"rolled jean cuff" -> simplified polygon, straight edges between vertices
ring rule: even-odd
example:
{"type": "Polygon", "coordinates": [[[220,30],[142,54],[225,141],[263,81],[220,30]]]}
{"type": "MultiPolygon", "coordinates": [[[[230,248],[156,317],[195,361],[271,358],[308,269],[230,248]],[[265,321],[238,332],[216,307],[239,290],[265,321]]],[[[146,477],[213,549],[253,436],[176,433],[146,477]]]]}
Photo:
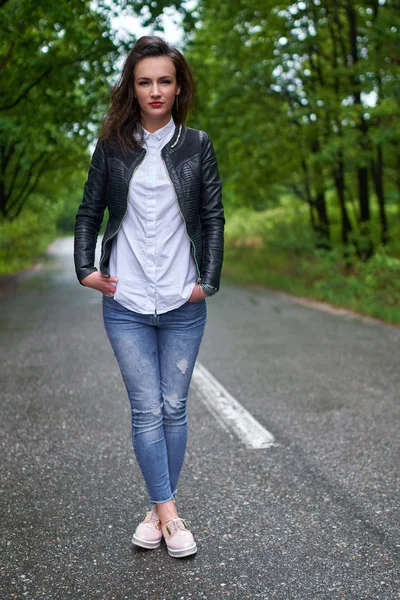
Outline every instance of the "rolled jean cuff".
{"type": "Polygon", "coordinates": [[[174,494],[168,498],[164,500],[156,500],[150,499],[150,502],[152,505],[157,504],[165,503],[171,500],[175,500],[175,494],[174,494]]]}

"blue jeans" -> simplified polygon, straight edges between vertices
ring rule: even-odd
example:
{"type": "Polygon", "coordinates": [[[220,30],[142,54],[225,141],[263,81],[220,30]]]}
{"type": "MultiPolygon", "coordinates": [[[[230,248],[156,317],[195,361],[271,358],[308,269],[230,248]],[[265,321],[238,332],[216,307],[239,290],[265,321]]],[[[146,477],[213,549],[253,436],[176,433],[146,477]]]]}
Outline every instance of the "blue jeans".
{"type": "Polygon", "coordinates": [[[178,480],[185,454],[187,439],[187,421],[186,404],[192,374],[203,333],[206,319],[206,300],[194,303],[187,302],[180,307],[160,315],[144,315],[128,310],[110,297],[103,296],[103,315],[105,327],[121,372],[127,391],[131,407],[132,425],[132,445],[152,503],[161,503],[169,500],[176,494],[178,480]]]}

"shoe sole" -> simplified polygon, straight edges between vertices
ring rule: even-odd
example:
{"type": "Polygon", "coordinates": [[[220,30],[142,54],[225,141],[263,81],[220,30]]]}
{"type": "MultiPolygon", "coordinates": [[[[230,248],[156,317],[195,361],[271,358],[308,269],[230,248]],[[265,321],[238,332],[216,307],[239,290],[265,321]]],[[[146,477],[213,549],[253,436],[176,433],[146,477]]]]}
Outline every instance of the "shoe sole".
{"type": "Polygon", "coordinates": [[[145,540],[138,538],[134,535],[132,538],[132,544],[142,548],[149,549],[156,549],[160,546],[161,542],[161,539],[152,542],[152,541],[145,540]]]}
{"type": "Polygon", "coordinates": [[[197,551],[197,547],[196,542],[194,545],[187,548],[181,549],[170,549],[167,545],[168,553],[171,557],[177,558],[181,558],[195,554],[197,551]]]}

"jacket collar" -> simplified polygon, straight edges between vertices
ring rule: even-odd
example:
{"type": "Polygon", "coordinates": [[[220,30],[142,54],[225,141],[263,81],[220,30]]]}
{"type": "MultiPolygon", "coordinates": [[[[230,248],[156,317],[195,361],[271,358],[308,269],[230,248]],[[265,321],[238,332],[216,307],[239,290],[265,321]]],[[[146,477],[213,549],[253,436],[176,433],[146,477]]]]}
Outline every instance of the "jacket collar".
{"type": "MultiPolygon", "coordinates": [[[[135,168],[138,163],[143,159],[146,152],[144,148],[140,147],[141,148],[131,149],[126,155],[119,149],[114,150],[114,155],[117,160],[124,165],[125,168],[129,171],[135,168]]],[[[186,128],[182,125],[176,123],[174,134],[170,141],[166,144],[162,150],[162,153],[167,152],[170,154],[180,147],[184,140],[186,128]]]]}
{"type": "Polygon", "coordinates": [[[183,125],[179,124],[176,124],[174,134],[170,141],[165,146],[162,151],[167,151],[170,153],[175,151],[182,143],[184,139],[185,135],[185,129],[186,129],[183,125]]]}

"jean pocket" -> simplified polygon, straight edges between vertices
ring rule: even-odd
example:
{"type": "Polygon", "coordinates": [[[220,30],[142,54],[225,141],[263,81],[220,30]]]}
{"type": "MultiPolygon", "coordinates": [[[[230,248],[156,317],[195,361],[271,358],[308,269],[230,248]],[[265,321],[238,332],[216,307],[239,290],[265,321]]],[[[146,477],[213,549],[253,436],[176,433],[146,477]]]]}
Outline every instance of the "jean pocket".
{"type": "Polygon", "coordinates": [[[200,300],[195,300],[195,301],[188,299],[185,304],[189,304],[198,305],[202,303],[205,303],[206,299],[204,298],[200,300]]]}

